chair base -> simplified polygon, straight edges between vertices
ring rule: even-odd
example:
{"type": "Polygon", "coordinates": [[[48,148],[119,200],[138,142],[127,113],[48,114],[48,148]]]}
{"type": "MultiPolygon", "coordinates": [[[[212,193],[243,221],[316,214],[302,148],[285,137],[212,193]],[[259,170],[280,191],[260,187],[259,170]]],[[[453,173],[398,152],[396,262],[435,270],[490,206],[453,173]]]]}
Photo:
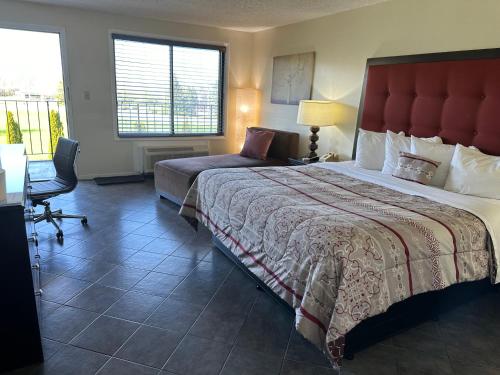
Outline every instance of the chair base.
{"type": "Polygon", "coordinates": [[[64,234],[58,223],[54,219],[62,219],[66,218],[73,219],[80,219],[82,224],[83,225],[87,225],[87,217],[84,215],[77,215],[63,214],[61,209],[56,210],[51,212],[50,206],[50,202],[42,201],[33,205],[37,205],[40,204],[44,206],[44,213],[34,216],[34,222],[35,224],[45,220],[45,221],[53,224],[57,231],[55,236],[59,239],[62,239],[64,234]]]}

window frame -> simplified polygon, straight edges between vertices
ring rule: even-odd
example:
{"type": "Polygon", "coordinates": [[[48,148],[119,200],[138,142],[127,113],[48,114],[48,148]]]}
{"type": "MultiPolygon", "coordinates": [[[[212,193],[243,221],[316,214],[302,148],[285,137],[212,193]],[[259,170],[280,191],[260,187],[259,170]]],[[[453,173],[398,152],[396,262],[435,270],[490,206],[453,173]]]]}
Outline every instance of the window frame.
{"type": "Polygon", "coordinates": [[[228,64],[228,55],[229,47],[228,43],[185,39],[146,34],[130,33],[117,30],[110,30],[109,34],[112,88],[114,135],[115,140],[138,140],[165,140],[182,139],[186,140],[193,139],[225,139],[227,111],[227,86],[228,64]],[[149,133],[142,133],[120,134],[118,120],[118,104],[115,53],[115,39],[126,40],[165,45],[185,47],[190,47],[216,50],[220,51],[219,81],[219,120],[217,133],[179,134],[149,133]]]}

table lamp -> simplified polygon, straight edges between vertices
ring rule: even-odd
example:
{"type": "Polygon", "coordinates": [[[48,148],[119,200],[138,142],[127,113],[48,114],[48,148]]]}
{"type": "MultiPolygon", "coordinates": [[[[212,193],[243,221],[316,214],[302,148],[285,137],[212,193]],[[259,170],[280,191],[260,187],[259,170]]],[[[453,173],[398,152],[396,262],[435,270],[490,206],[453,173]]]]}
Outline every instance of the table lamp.
{"type": "Polygon", "coordinates": [[[311,142],[309,146],[310,153],[306,156],[310,159],[318,158],[317,157],[316,151],[318,147],[316,143],[319,138],[317,134],[322,126],[330,126],[334,125],[334,107],[335,103],[332,101],[306,100],[300,100],[297,118],[297,123],[301,125],[310,126],[311,134],[309,138],[311,142]]]}

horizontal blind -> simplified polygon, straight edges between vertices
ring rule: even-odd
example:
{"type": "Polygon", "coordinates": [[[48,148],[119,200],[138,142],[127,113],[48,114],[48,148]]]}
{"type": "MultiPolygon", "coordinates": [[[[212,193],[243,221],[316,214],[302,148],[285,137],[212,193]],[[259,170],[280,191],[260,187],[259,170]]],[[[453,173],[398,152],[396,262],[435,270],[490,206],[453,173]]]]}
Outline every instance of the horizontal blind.
{"type": "Polygon", "coordinates": [[[171,131],[171,121],[170,54],[168,45],[164,45],[125,40],[115,40],[115,62],[118,132],[122,135],[146,135],[155,134],[168,135],[171,131]]]}
{"type": "Polygon", "coordinates": [[[219,75],[220,55],[219,51],[186,47],[173,46],[173,75],[174,117],[174,133],[179,134],[218,134],[219,114],[219,75]]]}
{"type": "Polygon", "coordinates": [[[162,136],[211,135],[222,134],[223,76],[223,65],[224,51],[223,47],[202,45],[126,36],[113,35],[114,42],[118,135],[126,137],[162,136]]]}

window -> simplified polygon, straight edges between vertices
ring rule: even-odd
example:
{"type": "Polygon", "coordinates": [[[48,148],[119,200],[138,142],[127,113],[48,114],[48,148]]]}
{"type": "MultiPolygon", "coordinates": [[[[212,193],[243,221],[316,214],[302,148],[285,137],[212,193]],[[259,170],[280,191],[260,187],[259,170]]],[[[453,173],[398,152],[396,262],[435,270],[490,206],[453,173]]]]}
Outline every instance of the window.
{"type": "Polygon", "coordinates": [[[191,43],[178,42],[113,34],[115,62],[116,94],[118,133],[119,137],[147,137],[223,135],[224,47],[191,43]]]}

